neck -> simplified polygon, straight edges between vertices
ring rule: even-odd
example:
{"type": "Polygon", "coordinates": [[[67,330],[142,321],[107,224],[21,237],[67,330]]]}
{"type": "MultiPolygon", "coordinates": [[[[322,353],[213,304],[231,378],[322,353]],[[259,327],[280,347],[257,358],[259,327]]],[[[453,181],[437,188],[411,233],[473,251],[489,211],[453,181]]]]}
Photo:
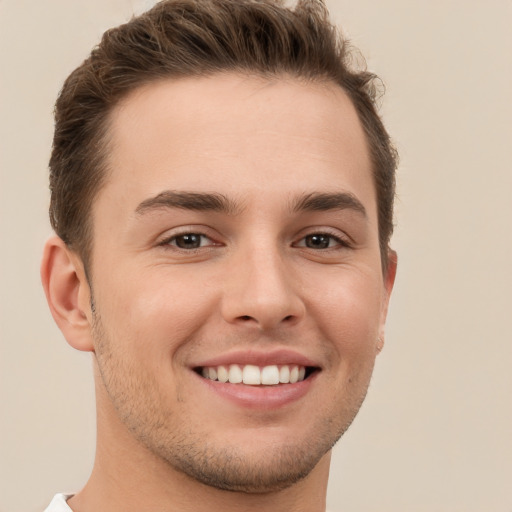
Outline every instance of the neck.
{"type": "Polygon", "coordinates": [[[325,456],[308,476],[302,480],[283,490],[266,493],[253,494],[220,490],[201,483],[171,468],[167,463],[157,460],[155,456],[145,457],[143,461],[128,447],[120,454],[116,449],[108,448],[99,442],[95,464],[90,478],[84,489],[70,500],[69,504],[74,512],[91,512],[97,510],[109,510],[109,512],[132,512],[143,510],[182,512],[197,512],[207,510],[214,512],[249,512],[265,510],[276,512],[324,512],[329,465],[329,453],[325,456]]]}

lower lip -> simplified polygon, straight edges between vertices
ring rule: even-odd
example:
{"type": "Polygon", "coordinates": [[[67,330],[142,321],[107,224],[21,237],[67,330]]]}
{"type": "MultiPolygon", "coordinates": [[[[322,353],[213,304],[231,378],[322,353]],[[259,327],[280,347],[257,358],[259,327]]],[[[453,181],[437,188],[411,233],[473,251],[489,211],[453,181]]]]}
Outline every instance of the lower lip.
{"type": "Polygon", "coordinates": [[[284,384],[272,386],[255,386],[240,384],[234,384],[224,383],[204,378],[196,374],[198,379],[211,391],[241,407],[255,409],[268,410],[281,408],[298,400],[306,395],[317,376],[318,371],[305,380],[292,384],[284,384]]]}

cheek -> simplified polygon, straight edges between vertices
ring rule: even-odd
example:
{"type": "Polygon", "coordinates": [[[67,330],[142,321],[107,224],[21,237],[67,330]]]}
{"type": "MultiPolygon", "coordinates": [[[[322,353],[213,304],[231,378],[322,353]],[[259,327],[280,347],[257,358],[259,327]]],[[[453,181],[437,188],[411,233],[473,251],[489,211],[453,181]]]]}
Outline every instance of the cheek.
{"type": "Polygon", "coordinates": [[[382,286],[378,278],[369,279],[368,275],[358,273],[340,273],[339,277],[335,276],[324,282],[324,286],[319,289],[323,292],[310,302],[317,320],[317,325],[326,339],[330,340],[342,359],[364,357],[374,353],[378,335],[381,315],[382,301],[382,286]]]}
{"type": "Polygon", "coordinates": [[[98,289],[98,300],[97,307],[110,338],[115,343],[122,343],[124,349],[136,352],[144,351],[144,358],[153,352],[158,352],[161,358],[164,352],[176,350],[181,344],[186,342],[201,326],[211,312],[214,299],[205,287],[200,287],[198,283],[187,279],[185,274],[180,276],[150,269],[139,273],[118,272],[102,282],[101,290],[98,289]],[[132,277],[125,278],[126,274],[132,277]]]}
{"type": "Polygon", "coordinates": [[[356,275],[356,278],[340,280],[339,286],[324,287],[324,294],[318,299],[317,318],[316,323],[328,347],[330,365],[327,369],[333,396],[338,397],[337,406],[344,410],[352,411],[352,415],[356,414],[366,394],[373,370],[377,353],[377,340],[379,331],[381,302],[381,289],[376,283],[356,275]]]}

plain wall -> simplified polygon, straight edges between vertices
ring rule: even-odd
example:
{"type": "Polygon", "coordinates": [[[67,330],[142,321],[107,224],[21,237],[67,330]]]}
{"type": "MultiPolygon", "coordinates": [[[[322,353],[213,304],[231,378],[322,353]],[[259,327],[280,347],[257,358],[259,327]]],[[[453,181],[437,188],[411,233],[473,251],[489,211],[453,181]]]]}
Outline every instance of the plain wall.
{"type": "MultiPolygon", "coordinates": [[[[335,449],[328,498],[332,510],[359,512],[512,512],[512,267],[512,2],[508,0],[432,0],[428,2],[405,0],[330,0],[331,13],[387,85],[382,112],[401,154],[396,232],[393,243],[399,254],[399,271],[390,314],[385,349],[379,357],[368,398],[352,427],[335,449]]],[[[52,321],[39,282],[39,261],[44,240],[50,233],[48,219],[47,163],[51,146],[53,102],[65,77],[82,61],[106,28],[121,23],[150,3],[139,0],[0,0],[0,406],[0,512],[42,511],[55,492],[78,490],[88,477],[94,454],[94,398],[90,356],[71,350],[52,321]]]]}

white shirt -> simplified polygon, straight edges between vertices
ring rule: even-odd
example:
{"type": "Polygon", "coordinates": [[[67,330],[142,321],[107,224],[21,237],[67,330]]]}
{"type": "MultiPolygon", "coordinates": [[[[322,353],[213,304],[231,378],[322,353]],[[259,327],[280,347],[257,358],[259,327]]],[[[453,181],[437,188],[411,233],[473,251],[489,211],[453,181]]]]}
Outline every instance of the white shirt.
{"type": "Polygon", "coordinates": [[[60,494],[55,495],[49,506],[45,510],[44,512],[72,512],[72,510],[67,504],[67,500],[73,496],[72,494],[64,494],[60,493],[60,494]]]}
{"type": "Polygon", "coordinates": [[[73,496],[72,494],[64,494],[60,493],[55,495],[51,502],[44,512],[72,512],[72,510],[67,504],[67,500],[73,496]]]}

